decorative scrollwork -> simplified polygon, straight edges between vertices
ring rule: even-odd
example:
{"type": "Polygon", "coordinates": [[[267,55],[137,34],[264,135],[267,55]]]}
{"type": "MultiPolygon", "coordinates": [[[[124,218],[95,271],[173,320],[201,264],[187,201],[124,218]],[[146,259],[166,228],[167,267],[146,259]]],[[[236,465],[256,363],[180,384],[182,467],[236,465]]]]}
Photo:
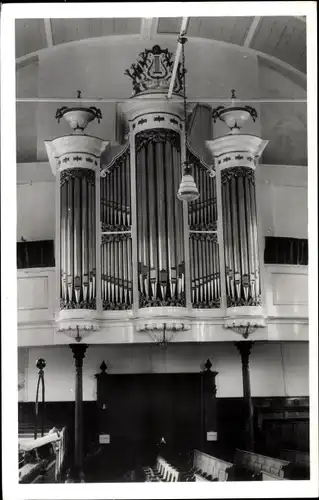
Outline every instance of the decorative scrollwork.
{"type": "Polygon", "coordinates": [[[190,232],[190,238],[194,240],[207,241],[212,241],[216,243],[217,243],[217,234],[215,233],[210,233],[190,232]]]}
{"type": "Polygon", "coordinates": [[[179,153],[181,150],[181,143],[179,134],[172,130],[165,129],[159,128],[161,129],[151,129],[139,132],[136,136],[135,144],[136,152],[140,151],[144,147],[150,142],[155,143],[165,143],[169,142],[179,153]]]}
{"type": "Polygon", "coordinates": [[[61,119],[67,112],[71,112],[75,110],[80,110],[87,111],[91,113],[92,113],[93,117],[98,120],[98,123],[100,123],[100,120],[103,118],[102,113],[100,109],[93,106],[86,108],[79,108],[75,107],[75,108],[72,107],[70,108],[66,106],[60,107],[62,108],[57,109],[55,117],[57,120],[59,124],[61,119]]]}
{"type": "Polygon", "coordinates": [[[114,303],[104,300],[103,299],[102,304],[103,310],[128,310],[132,309],[132,304],[124,303],[114,303]]]}
{"type": "Polygon", "coordinates": [[[236,298],[227,296],[227,307],[229,308],[234,307],[255,306],[261,306],[262,304],[262,300],[260,295],[255,299],[251,298],[251,297],[246,300],[243,298],[236,298]]]}
{"type": "Polygon", "coordinates": [[[61,171],[60,178],[60,185],[62,186],[63,184],[71,179],[86,179],[90,184],[94,186],[95,184],[95,173],[93,170],[84,168],[74,168],[72,169],[66,169],[61,171]]]}
{"type": "Polygon", "coordinates": [[[89,301],[82,301],[78,303],[74,301],[71,301],[60,298],[60,308],[61,310],[80,309],[89,309],[91,310],[96,309],[96,302],[95,298],[94,298],[89,301]]]}
{"type": "Polygon", "coordinates": [[[186,299],[184,294],[182,293],[179,299],[172,298],[168,298],[165,300],[157,299],[153,299],[147,298],[141,294],[140,293],[139,302],[139,307],[141,308],[154,307],[186,307],[186,299]]]}
{"type": "Polygon", "coordinates": [[[244,178],[246,178],[254,184],[255,182],[255,173],[253,169],[249,167],[235,167],[233,168],[225,169],[221,171],[221,181],[223,184],[229,181],[234,178],[246,177],[244,178]]]}
{"type": "Polygon", "coordinates": [[[205,223],[191,224],[190,227],[190,231],[216,231],[217,229],[217,221],[214,221],[210,223],[205,223]]]}
{"type": "Polygon", "coordinates": [[[196,302],[192,304],[192,307],[196,309],[213,309],[220,308],[220,298],[217,298],[208,302],[196,302]]]}
{"type": "MultiPolygon", "coordinates": [[[[137,95],[143,92],[157,90],[163,90],[168,89],[171,79],[174,63],[173,58],[173,54],[166,49],[161,49],[159,45],[155,45],[151,50],[147,49],[139,54],[136,63],[133,63],[129,69],[125,70],[124,74],[130,77],[133,82],[133,95],[137,95]]],[[[178,63],[176,78],[174,86],[174,92],[179,94],[183,89],[183,75],[181,63],[178,63]]]]}
{"type": "Polygon", "coordinates": [[[131,238],[131,233],[117,233],[115,234],[102,234],[101,241],[102,239],[102,245],[107,244],[105,243],[120,241],[127,240],[131,238]]]}
{"type": "MultiPolygon", "coordinates": [[[[103,223],[102,222],[101,227],[102,232],[125,231],[131,231],[131,226],[125,225],[114,225],[103,223]]],[[[124,207],[129,210],[130,212],[129,207],[124,207]]]]}

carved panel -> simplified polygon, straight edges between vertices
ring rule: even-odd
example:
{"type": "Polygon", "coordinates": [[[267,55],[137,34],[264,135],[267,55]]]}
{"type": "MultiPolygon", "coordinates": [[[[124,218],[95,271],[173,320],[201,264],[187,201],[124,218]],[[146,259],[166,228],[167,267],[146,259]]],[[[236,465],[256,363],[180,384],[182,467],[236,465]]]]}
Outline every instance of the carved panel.
{"type": "Polygon", "coordinates": [[[26,310],[43,309],[48,309],[48,276],[32,276],[28,277],[18,278],[18,311],[26,310]]]}
{"type": "Polygon", "coordinates": [[[273,273],[273,303],[276,305],[290,305],[299,304],[306,305],[308,302],[308,276],[305,274],[297,274],[273,273]]]}

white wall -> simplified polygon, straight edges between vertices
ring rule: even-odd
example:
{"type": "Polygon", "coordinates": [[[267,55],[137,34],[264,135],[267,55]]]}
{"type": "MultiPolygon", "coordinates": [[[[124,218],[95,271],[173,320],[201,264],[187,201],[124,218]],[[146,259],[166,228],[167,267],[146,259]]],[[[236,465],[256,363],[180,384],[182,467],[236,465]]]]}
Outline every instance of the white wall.
{"type": "MultiPolygon", "coordinates": [[[[165,351],[154,345],[150,346],[129,345],[117,346],[95,345],[88,348],[84,361],[83,372],[83,390],[84,400],[95,400],[95,373],[99,373],[99,366],[104,359],[107,364],[109,374],[198,372],[209,356],[215,369],[219,373],[217,377],[218,397],[242,397],[242,379],[240,355],[233,343],[170,345],[165,351]]],[[[251,383],[252,396],[257,397],[286,396],[308,396],[308,342],[269,343],[257,343],[253,345],[250,361],[251,383]]],[[[74,401],[74,384],[75,376],[74,361],[70,347],[33,347],[28,349],[28,357],[19,348],[19,353],[28,364],[25,378],[27,382],[25,400],[34,402],[37,378],[36,360],[42,356],[46,361],[45,376],[47,401],[74,401]]]]}
{"type": "Polygon", "coordinates": [[[285,186],[273,186],[273,206],[275,226],[275,231],[274,236],[304,238],[308,238],[308,224],[307,201],[307,190],[305,187],[285,186]]]}
{"type": "Polygon", "coordinates": [[[55,182],[39,182],[35,183],[17,185],[17,241],[20,241],[22,237],[28,241],[47,240],[54,239],[55,235],[55,182]]]}
{"type": "Polygon", "coordinates": [[[258,182],[257,189],[257,202],[259,206],[260,228],[265,236],[304,238],[308,238],[308,210],[307,187],[307,168],[302,166],[281,166],[259,165],[257,175],[258,182]]]}

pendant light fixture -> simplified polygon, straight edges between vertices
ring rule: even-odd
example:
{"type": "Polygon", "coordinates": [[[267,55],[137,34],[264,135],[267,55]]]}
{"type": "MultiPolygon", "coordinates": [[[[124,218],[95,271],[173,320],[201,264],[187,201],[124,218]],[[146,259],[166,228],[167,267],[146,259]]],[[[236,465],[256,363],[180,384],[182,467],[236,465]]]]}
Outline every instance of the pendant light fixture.
{"type": "Polygon", "coordinates": [[[188,39],[185,36],[185,32],[180,34],[178,40],[182,47],[182,64],[183,84],[184,92],[183,96],[184,106],[184,121],[185,143],[185,153],[186,157],[185,161],[182,166],[183,168],[183,173],[181,181],[177,195],[177,198],[182,201],[190,202],[194,201],[199,197],[199,193],[196,184],[192,175],[192,165],[188,163],[187,156],[187,108],[186,91],[185,76],[186,72],[185,65],[185,51],[184,46],[188,39]]]}

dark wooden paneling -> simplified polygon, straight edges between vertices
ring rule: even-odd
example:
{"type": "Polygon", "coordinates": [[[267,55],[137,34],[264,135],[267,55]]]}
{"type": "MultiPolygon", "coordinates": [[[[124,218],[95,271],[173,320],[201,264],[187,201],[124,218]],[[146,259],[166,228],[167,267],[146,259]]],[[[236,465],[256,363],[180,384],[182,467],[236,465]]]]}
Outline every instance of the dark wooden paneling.
{"type": "Polygon", "coordinates": [[[54,240],[43,240],[39,241],[19,242],[17,244],[17,268],[20,269],[28,268],[49,267],[55,267],[54,244],[54,240]]]}
{"type": "Polygon", "coordinates": [[[308,239],[302,239],[282,237],[265,237],[265,243],[264,260],[266,264],[278,264],[301,265],[308,265],[308,239]]]}

